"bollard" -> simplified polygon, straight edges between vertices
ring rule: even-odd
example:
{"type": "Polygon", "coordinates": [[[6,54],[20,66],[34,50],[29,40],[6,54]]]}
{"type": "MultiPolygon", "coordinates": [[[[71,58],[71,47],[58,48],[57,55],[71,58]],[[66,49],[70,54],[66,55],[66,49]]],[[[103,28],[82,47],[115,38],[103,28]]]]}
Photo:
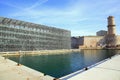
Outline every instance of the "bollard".
{"type": "Polygon", "coordinates": [[[17,62],[17,66],[20,66],[19,62],[18,64],[17,62]]]}
{"type": "Polygon", "coordinates": [[[21,66],[23,64],[17,63],[17,66],[21,66]]]}
{"type": "Polygon", "coordinates": [[[61,79],[55,78],[52,80],[59,80],[61,79]]]}
{"type": "Polygon", "coordinates": [[[85,69],[86,70],[88,70],[87,66],[85,69]]]}
{"type": "Polygon", "coordinates": [[[43,75],[46,76],[46,74],[43,75]]]}

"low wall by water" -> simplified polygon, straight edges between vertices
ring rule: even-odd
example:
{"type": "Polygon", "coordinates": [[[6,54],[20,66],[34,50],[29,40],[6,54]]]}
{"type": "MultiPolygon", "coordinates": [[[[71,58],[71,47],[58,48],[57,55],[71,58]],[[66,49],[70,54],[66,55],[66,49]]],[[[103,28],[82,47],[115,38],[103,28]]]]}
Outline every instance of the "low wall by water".
{"type": "Polygon", "coordinates": [[[29,54],[36,55],[34,54],[44,55],[57,54],[63,54],[73,52],[80,51],[80,49],[64,49],[62,50],[47,50],[33,51],[20,51],[6,52],[0,52],[0,55],[6,56],[7,55],[16,55],[29,54]]]}
{"type": "Polygon", "coordinates": [[[97,46],[91,46],[93,45],[89,46],[81,45],[80,44],[79,49],[92,49],[90,50],[95,49],[103,49],[105,47],[97,46]]]}
{"type": "Polygon", "coordinates": [[[79,47],[79,49],[83,50],[81,49],[88,50],[104,50],[111,49],[120,50],[120,47],[113,47],[109,48],[97,47],[79,47]]]}

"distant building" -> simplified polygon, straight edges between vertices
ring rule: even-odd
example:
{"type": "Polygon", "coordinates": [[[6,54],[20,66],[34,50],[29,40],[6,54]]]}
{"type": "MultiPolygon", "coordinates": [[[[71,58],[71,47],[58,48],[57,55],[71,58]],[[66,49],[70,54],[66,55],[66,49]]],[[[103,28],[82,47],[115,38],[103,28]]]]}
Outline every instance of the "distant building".
{"type": "Polygon", "coordinates": [[[79,36],[77,37],[71,37],[71,48],[74,49],[78,49],[79,47],[79,45],[83,45],[83,44],[84,39],[83,41],[84,38],[79,36]]]}
{"type": "Polygon", "coordinates": [[[107,35],[107,31],[103,30],[101,30],[95,33],[97,34],[95,35],[99,36],[103,36],[107,35]]]}
{"type": "Polygon", "coordinates": [[[37,50],[47,50],[64,49],[71,49],[71,32],[67,30],[51,27],[39,24],[36,24],[28,22],[12,19],[8,18],[0,17],[0,51],[17,51],[22,50],[26,51],[37,50]]]}
{"type": "Polygon", "coordinates": [[[84,40],[79,36],[77,37],[71,37],[71,48],[74,49],[78,49],[79,47],[79,45],[83,45],[82,41],[84,40]]]}
{"type": "Polygon", "coordinates": [[[77,46],[78,42],[76,37],[71,37],[71,48],[74,49],[78,48],[78,44],[77,46]]]}
{"type": "Polygon", "coordinates": [[[80,49],[84,49],[95,48],[113,48],[120,47],[120,36],[116,35],[116,28],[114,18],[113,16],[109,16],[108,19],[108,27],[107,25],[108,29],[108,33],[107,31],[103,31],[103,30],[97,32],[97,36],[85,36],[77,38],[78,37],[75,38],[77,42],[73,42],[78,45],[76,46],[78,47],[79,46],[80,49]]]}

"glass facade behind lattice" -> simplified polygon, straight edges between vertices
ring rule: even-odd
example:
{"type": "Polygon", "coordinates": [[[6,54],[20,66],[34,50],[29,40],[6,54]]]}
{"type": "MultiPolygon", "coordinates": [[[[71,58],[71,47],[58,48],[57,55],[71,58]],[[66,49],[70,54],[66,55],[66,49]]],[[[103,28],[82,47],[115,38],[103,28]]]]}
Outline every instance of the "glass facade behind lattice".
{"type": "Polygon", "coordinates": [[[17,20],[13,19],[0,17],[0,51],[17,51],[21,50],[25,51],[38,50],[45,50],[62,49],[70,49],[71,47],[71,41],[70,36],[71,38],[71,32],[67,30],[60,29],[52,27],[50,27],[43,25],[31,23],[17,20]]]}

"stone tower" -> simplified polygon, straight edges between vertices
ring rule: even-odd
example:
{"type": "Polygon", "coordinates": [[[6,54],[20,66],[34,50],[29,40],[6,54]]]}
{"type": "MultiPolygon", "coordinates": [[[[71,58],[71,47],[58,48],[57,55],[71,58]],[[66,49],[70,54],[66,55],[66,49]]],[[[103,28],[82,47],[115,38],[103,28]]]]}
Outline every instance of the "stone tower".
{"type": "Polygon", "coordinates": [[[105,35],[106,41],[106,45],[111,48],[116,46],[116,27],[115,23],[114,18],[113,16],[110,16],[106,19],[108,19],[108,27],[107,25],[108,29],[108,32],[106,36],[105,35]]]}
{"type": "Polygon", "coordinates": [[[108,29],[108,35],[116,35],[116,27],[115,23],[114,18],[113,16],[109,16],[108,19],[108,27],[107,25],[108,29]]]}

